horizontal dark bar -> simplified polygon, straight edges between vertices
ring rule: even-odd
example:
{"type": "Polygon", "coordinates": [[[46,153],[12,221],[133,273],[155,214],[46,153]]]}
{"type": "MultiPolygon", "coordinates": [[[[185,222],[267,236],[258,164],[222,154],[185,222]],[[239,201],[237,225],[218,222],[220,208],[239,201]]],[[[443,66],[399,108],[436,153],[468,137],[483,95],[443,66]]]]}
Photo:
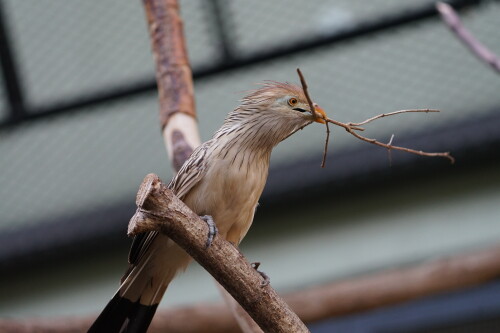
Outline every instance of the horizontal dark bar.
{"type": "MultiPolygon", "coordinates": [[[[234,58],[232,61],[194,69],[194,80],[201,79],[250,66],[264,62],[313,50],[317,48],[333,45],[337,43],[379,32],[386,31],[392,28],[406,25],[410,23],[436,16],[437,14],[433,2],[419,8],[395,14],[381,16],[375,19],[341,31],[337,31],[328,36],[314,39],[309,38],[282,45],[270,50],[262,50],[247,57],[234,58]]],[[[22,121],[31,121],[72,111],[81,110],[88,107],[148,93],[156,93],[156,80],[149,79],[139,80],[132,84],[85,96],[66,101],[54,102],[45,107],[32,107],[22,121]]],[[[458,9],[468,6],[477,5],[485,0],[457,0],[448,2],[458,9]]],[[[0,130],[14,126],[19,122],[9,119],[0,124],[0,130]]]]}
{"type": "Polygon", "coordinates": [[[3,4],[0,0],[0,63],[3,75],[3,81],[8,101],[9,115],[9,119],[12,123],[23,120],[27,115],[25,107],[23,92],[18,72],[18,67],[15,59],[7,24],[5,18],[6,18],[3,7],[3,4]]]}

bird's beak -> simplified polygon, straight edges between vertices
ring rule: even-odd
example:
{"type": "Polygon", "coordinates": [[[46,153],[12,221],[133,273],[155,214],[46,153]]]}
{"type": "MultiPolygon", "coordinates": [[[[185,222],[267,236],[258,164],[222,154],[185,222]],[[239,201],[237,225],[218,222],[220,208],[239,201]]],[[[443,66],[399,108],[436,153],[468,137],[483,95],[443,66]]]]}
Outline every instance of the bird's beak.
{"type": "Polygon", "coordinates": [[[314,103],[314,105],[316,113],[316,117],[315,122],[321,123],[324,124],[326,123],[324,119],[328,118],[325,112],[318,104],[314,103]]]}

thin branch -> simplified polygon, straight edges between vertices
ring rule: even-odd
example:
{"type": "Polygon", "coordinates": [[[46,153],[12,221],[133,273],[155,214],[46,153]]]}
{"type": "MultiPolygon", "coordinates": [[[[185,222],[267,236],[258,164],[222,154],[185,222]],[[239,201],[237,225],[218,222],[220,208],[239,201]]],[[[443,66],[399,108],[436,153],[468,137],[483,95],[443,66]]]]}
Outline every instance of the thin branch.
{"type": "Polygon", "coordinates": [[[298,68],[297,67],[297,72],[299,76],[301,84],[303,88],[304,93],[310,108],[312,116],[313,116],[313,120],[317,120],[316,119],[318,115],[316,112],[314,103],[313,103],[311,98],[308,92],[308,87],[305,79],[300,69],[298,68]]]}
{"type": "Polygon", "coordinates": [[[445,23],[455,35],[476,57],[490,65],[494,70],[500,73],[500,59],[491,51],[472,35],[464,26],[457,13],[450,5],[443,2],[437,2],[436,7],[442,18],[445,23]]]}
{"type": "Polygon", "coordinates": [[[155,174],[148,174],[144,180],[137,195],[137,212],[132,218],[129,225],[128,234],[132,236],[141,233],[151,231],[158,231],[168,236],[180,246],[194,259],[199,263],[233,296],[264,332],[309,332],[305,325],[269,285],[261,286],[262,277],[246,260],[236,247],[222,238],[216,236],[208,250],[206,246],[206,235],[209,227],[193,212],[165,186],[155,174]]]}
{"type": "MultiPolygon", "coordinates": [[[[388,152],[389,165],[393,166],[392,165],[392,156],[390,148],[387,152],[388,152]]],[[[388,143],[387,143],[389,146],[392,145],[393,140],[395,135],[393,134],[392,134],[390,139],[388,143]]]]}
{"type": "Polygon", "coordinates": [[[356,132],[357,128],[349,125],[349,123],[344,123],[328,118],[325,120],[343,128],[352,135],[361,140],[390,150],[392,149],[406,152],[422,156],[433,157],[442,157],[446,158],[453,164],[455,161],[454,157],[448,152],[425,152],[420,150],[416,150],[404,147],[397,146],[390,144],[386,144],[376,140],[377,139],[368,138],[361,135],[356,132]]]}
{"type": "Polygon", "coordinates": [[[323,169],[326,165],[326,160],[328,148],[328,146],[330,135],[330,131],[329,127],[328,122],[325,122],[326,128],[326,135],[324,149],[322,161],[321,166],[323,169]]]}
{"type": "MultiPolygon", "coordinates": [[[[352,128],[355,127],[358,127],[366,124],[378,119],[403,113],[407,113],[416,112],[421,113],[436,112],[440,112],[439,110],[433,109],[409,109],[407,110],[400,110],[392,112],[380,114],[376,116],[370,118],[362,122],[357,123],[353,123],[351,122],[347,124],[352,128]]],[[[361,128],[353,128],[356,130],[360,130],[361,131],[365,129],[361,128]]]]}
{"type": "MultiPolygon", "coordinates": [[[[316,112],[315,105],[312,101],[312,100],[309,94],[308,89],[307,83],[300,69],[298,67],[297,69],[297,73],[298,73],[303,90],[305,96],[309,105],[309,107],[313,116],[313,120],[317,120],[315,119],[320,116],[320,114],[316,112]]],[[[325,120],[326,132],[326,136],[323,155],[322,159],[321,168],[324,168],[326,165],[326,159],[328,148],[329,139],[330,135],[330,131],[328,123],[325,120]]],[[[325,119],[324,118],[321,114],[321,119],[325,119]]]]}
{"type": "MultiPolygon", "coordinates": [[[[328,122],[343,128],[352,135],[361,140],[369,143],[383,147],[389,150],[394,149],[422,156],[435,157],[443,157],[448,159],[452,164],[456,161],[450,154],[449,152],[426,152],[398,146],[392,145],[392,137],[388,144],[383,143],[374,139],[365,137],[357,133],[356,131],[364,131],[364,128],[360,125],[364,125],[378,119],[403,113],[418,112],[418,113],[439,112],[439,110],[431,109],[409,109],[407,110],[401,110],[377,115],[358,123],[344,123],[325,117],[320,117],[325,121],[327,132],[321,167],[325,166],[328,144],[330,131],[328,126],[328,122]]],[[[320,115],[315,112],[314,104],[311,99],[308,92],[308,87],[302,72],[297,67],[297,70],[303,89],[305,95],[313,114],[318,117],[320,115]]]]}

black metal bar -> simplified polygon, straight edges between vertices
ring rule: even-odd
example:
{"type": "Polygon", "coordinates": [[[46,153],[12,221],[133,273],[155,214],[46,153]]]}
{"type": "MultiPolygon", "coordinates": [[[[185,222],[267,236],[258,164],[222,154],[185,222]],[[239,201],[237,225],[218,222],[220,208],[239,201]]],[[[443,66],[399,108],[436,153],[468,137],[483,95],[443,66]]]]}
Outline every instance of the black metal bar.
{"type": "MultiPolygon", "coordinates": [[[[374,33],[389,31],[393,28],[404,26],[414,22],[432,18],[438,15],[433,3],[428,3],[420,8],[409,10],[405,12],[382,16],[354,27],[340,31],[336,31],[329,35],[321,38],[300,40],[279,46],[272,50],[263,50],[254,53],[250,56],[236,58],[232,61],[193,70],[194,79],[197,80],[269,61],[313,50],[317,48],[333,45],[345,41],[368,36],[374,33]]],[[[111,89],[102,92],[69,100],[52,103],[50,106],[34,108],[24,117],[23,121],[31,121],[72,111],[82,110],[86,107],[116,100],[135,96],[147,93],[156,93],[156,83],[154,78],[148,78],[132,84],[111,89]]],[[[457,9],[479,4],[486,0],[457,0],[448,2],[457,9]]],[[[9,119],[0,124],[0,130],[16,125],[15,121],[9,119]]]]}
{"type": "Polygon", "coordinates": [[[23,92],[16,62],[11,49],[11,42],[8,29],[5,18],[3,7],[3,4],[0,0],[0,60],[3,76],[3,81],[8,98],[9,114],[8,122],[14,123],[22,121],[26,114],[23,92]]]}
{"type": "Polygon", "coordinates": [[[222,58],[220,63],[224,63],[233,62],[234,58],[234,54],[232,45],[234,45],[234,40],[231,35],[228,25],[231,26],[230,22],[227,21],[231,19],[231,16],[227,14],[226,6],[230,5],[230,2],[225,2],[224,4],[219,0],[211,0],[206,2],[208,6],[211,21],[212,21],[219,48],[221,52],[222,58]]]}

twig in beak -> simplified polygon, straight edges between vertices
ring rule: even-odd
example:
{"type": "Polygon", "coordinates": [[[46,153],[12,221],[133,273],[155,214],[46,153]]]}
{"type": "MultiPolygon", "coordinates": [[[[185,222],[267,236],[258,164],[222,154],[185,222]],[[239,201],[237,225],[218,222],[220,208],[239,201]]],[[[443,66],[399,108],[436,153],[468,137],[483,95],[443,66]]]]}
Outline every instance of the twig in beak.
{"type": "Polygon", "coordinates": [[[326,129],[326,136],[324,148],[323,157],[321,167],[324,168],[326,164],[326,159],[328,147],[329,139],[330,135],[330,131],[329,126],[327,121],[325,121],[326,129]]]}
{"type": "MultiPolygon", "coordinates": [[[[378,119],[404,113],[416,112],[420,113],[439,112],[439,110],[429,109],[411,109],[407,110],[402,110],[381,114],[367,119],[361,122],[355,123],[351,122],[347,123],[343,123],[329,118],[325,116],[320,118],[324,119],[327,131],[323,156],[321,167],[325,167],[330,130],[328,124],[329,122],[343,128],[352,135],[361,140],[387,149],[389,153],[389,157],[391,160],[391,150],[398,150],[422,156],[435,157],[443,157],[448,159],[453,164],[455,161],[454,157],[448,152],[429,152],[419,151],[404,147],[396,146],[392,144],[394,134],[392,135],[390,140],[387,144],[380,142],[375,139],[365,137],[359,134],[357,131],[365,131],[362,126],[378,119]]],[[[297,72],[300,78],[301,84],[303,88],[304,94],[308,102],[314,121],[318,116],[316,113],[314,105],[309,95],[307,88],[307,84],[303,75],[299,68],[297,68],[297,72]]]]}
{"type": "MultiPolygon", "coordinates": [[[[309,105],[311,112],[313,116],[313,121],[314,119],[315,121],[318,116],[316,112],[314,104],[311,99],[307,89],[308,87],[304,77],[300,69],[298,68],[297,67],[297,72],[299,76],[301,84],[303,88],[303,91],[309,105]]],[[[328,123],[324,117],[321,119],[325,119],[326,131],[326,137],[323,155],[321,167],[324,168],[326,164],[326,159],[328,147],[330,132],[329,126],[328,123]]]]}
{"type": "Polygon", "coordinates": [[[300,69],[298,68],[297,67],[297,72],[299,76],[301,84],[303,88],[304,93],[310,108],[313,119],[315,121],[317,117],[317,114],[313,103],[308,92],[308,87],[304,77],[300,69]]]}

